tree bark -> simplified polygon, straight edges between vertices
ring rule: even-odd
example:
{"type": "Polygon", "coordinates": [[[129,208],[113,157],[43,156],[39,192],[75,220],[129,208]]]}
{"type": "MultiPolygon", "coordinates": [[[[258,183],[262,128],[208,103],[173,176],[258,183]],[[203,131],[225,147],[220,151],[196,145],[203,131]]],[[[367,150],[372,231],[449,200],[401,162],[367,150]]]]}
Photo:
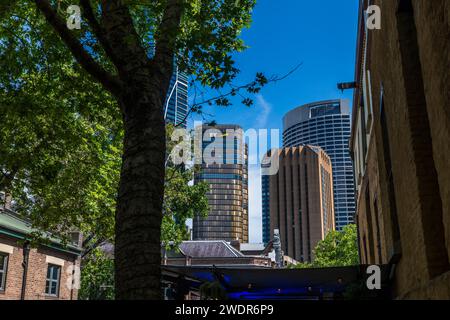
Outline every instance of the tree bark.
{"type": "Polygon", "coordinates": [[[116,215],[115,242],[115,265],[116,299],[161,299],[160,287],[161,275],[160,269],[161,259],[161,248],[160,243],[165,167],[165,124],[163,110],[166,89],[163,81],[155,76],[144,75],[152,72],[149,70],[137,76],[127,83],[120,104],[122,109],[124,126],[125,131],[123,157],[116,215]]]}

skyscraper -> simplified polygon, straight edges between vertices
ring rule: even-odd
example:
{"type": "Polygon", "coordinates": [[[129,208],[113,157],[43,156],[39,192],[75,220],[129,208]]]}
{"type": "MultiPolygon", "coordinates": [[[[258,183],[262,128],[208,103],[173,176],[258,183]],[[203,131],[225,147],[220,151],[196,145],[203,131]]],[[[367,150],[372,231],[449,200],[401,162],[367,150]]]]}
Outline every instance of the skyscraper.
{"type": "Polygon", "coordinates": [[[178,67],[175,66],[175,71],[172,77],[166,101],[164,105],[164,115],[167,123],[171,123],[181,128],[186,128],[187,124],[188,104],[188,79],[187,75],[183,72],[179,71],[178,67]]]}
{"type": "Polygon", "coordinates": [[[297,146],[307,144],[321,147],[329,156],[332,162],[333,170],[334,200],[336,229],[340,230],[346,225],[354,222],[355,204],[354,177],[351,157],[349,152],[350,122],[349,105],[347,100],[328,100],[309,104],[301,106],[287,113],[283,119],[283,143],[284,147],[297,146]]]}
{"type": "Polygon", "coordinates": [[[277,174],[268,176],[270,195],[270,229],[272,233],[278,228],[282,247],[285,254],[301,262],[312,261],[313,250],[318,242],[324,239],[327,233],[335,229],[334,216],[332,174],[332,167],[330,158],[321,148],[313,146],[301,146],[297,147],[285,148],[273,151],[278,158],[279,168],[277,174]]]}
{"type": "Polygon", "coordinates": [[[194,183],[205,182],[209,184],[210,189],[207,196],[210,209],[207,218],[196,216],[193,222],[193,240],[224,240],[228,241],[237,240],[243,243],[248,243],[248,172],[247,147],[244,142],[244,134],[242,128],[236,125],[218,125],[201,127],[202,137],[202,150],[203,158],[202,163],[195,175],[194,183]]]}

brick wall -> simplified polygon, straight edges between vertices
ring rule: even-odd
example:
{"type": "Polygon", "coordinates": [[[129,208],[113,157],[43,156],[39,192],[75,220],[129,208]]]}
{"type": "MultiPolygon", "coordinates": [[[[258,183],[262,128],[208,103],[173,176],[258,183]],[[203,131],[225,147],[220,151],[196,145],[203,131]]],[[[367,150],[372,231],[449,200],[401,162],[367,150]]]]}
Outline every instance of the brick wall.
{"type": "Polygon", "coordinates": [[[375,137],[372,137],[368,149],[366,172],[364,176],[360,192],[358,193],[357,206],[357,220],[359,236],[359,246],[361,261],[362,264],[388,264],[390,256],[387,248],[393,248],[393,242],[391,229],[391,222],[382,212],[380,201],[380,191],[378,169],[378,162],[375,137]],[[372,244],[372,250],[370,247],[372,244]]]}
{"type": "MultiPolygon", "coordinates": [[[[373,3],[379,5],[382,12],[382,29],[370,31],[369,54],[374,112],[374,127],[372,140],[376,143],[369,152],[365,189],[361,190],[358,200],[358,220],[360,237],[375,239],[376,229],[373,218],[377,214],[380,219],[381,261],[386,264],[397,250],[401,255],[395,271],[394,296],[400,298],[450,298],[450,173],[448,157],[450,149],[450,91],[449,72],[450,68],[449,43],[449,15],[450,2],[445,0],[377,1],[373,3]],[[395,246],[395,226],[398,225],[401,246],[395,246]],[[368,221],[367,202],[371,206],[372,220],[368,221]],[[382,95],[386,126],[382,126],[382,95]],[[387,168],[385,159],[390,155],[391,167],[387,168]],[[391,174],[394,188],[389,190],[391,174]],[[369,202],[364,196],[369,187],[369,202]],[[393,221],[397,212],[398,224],[393,221]],[[379,207],[375,210],[374,202],[379,207]]],[[[360,243],[364,261],[371,263],[378,261],[364,253],[365,245],[360,243]]]]}
{"type": "MultiPolygon", "coordinates": [[[[37,248],[31,248],[29,255],[29,260],[25,295],[25,299],[35,300],[48,299],[59,299],[64,300],[77,299],[77,289],[72,289],[67,284],[71,282],[72,276],[71,272],[75,267],[79,267],[79,260],[73,255],[64,253],[47,247],[40,246],[37,248]],[[45,289],[48,263],[48,259],[54,259],[52,261],[63,261],[61,268],[60,284],[58,297],[45,296],[45,289]]],[[[13,247],[13,252],[8,255],[8,262],[5,291],[0,293],[0,300],[6,299],[17,300],[21,298],[21,292],[23,272],[22,262],[23,260],[23,250],[21,244],[15,239],[0,235],[0,244],[8,245],[13,247]]]]}

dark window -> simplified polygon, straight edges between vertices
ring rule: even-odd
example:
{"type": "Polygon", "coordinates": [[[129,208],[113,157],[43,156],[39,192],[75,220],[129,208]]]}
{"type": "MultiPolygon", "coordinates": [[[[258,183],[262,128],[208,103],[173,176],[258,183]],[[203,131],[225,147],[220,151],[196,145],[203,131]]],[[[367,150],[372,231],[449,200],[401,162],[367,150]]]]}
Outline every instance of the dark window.
{"type": "Polygon", "coordinates": [[[328,115],[339,114],[340,112],[340,104],[327,104],[329,105],[324,105],[312,107],[311,110],[311,118],[328,115]]]}
{"type": "Polygon", "coordinates": [[[6,286],[6,278],[8,259],[8,255],[0,253],[0,291],[4,291],[6,286]]]}
{"type": "Polygon", "coordinates": [[[287,208],[287,201],[286,178],[286,168],[287,167],[283,166],[283,178],[284,184],[283,182],[284,198],[284,217],[285,243],[285,251],[288,256],[289,254],[289,249],[288,230],[288,225],[287,221],[288,217],[287,208]]]}
{"type": "Polygon", "coordinates": [[[300,237],[299,235],[300,241],[300,261],[304,263],[304,259],[303,240],[303,231],[302,212],[302,204],[301,185],[301,178],[300,174],[301,170],[300,163],[297,168],[298,172],[298,184],[299,204],[299,229],[300,237]]]}
{"type": "Polygon", "coordinates": [[[376,231],[374,230],[373,225],[372,217],[372,213],[370,205],[371,204],[370,200],[370,196],[369,187],[368,185],[366,190],[365,197],[365,202],[366,216],[368,228],[367,232],[368,238],[368,256],[366,256],[366,261],[370,264],[375,264],[374,245],[373,238],[376,231]]]}
{"type": "Polygon", "coordinates": [[[375,218],[376,228],[376,235],[377,245],[378,263],[381,264],[382,262],[381,242],[380,228],[379,219],[379,214],[377,200],[375,195],[374,203],[373,201],[375,218]]]}
{"type": "Polygon", "coordinates": [[[46,286],[45,293],[48,295],[54,296],[58,296],[59,294],[60,279],[61,267],[59,266],[49,264],[48,266],[47,273],[46,286]]]}
{"type": "Polygon", "coordinates": [[[311,242],[310,227],[309,206],[309,196],[308,179],[308,175],[307,166],[306,162],[304,167],[305,183],[305,192],[306,196],[305,197],[306,201],[305,205],[306,209],[306,223],[307,239],[308,261],[311,262],[311,242]]]}
{"type": "Polygon", "coordinates": [[[394,179],[392,170],[392,166],[390,148],[389,137],[386,117],[384,103],[384,97],[382,91],[381,98],[381,105],[380,116],[382,139],[384,158],[384,165],[386,169],[386,176],[389,200],[390,213],[391,227],[393,236],[394,246],[394,253],[401,253],[401,245],[400,232],[398,222],[397,210],[396,203],[396,198],[394,184],[394,179]]]}

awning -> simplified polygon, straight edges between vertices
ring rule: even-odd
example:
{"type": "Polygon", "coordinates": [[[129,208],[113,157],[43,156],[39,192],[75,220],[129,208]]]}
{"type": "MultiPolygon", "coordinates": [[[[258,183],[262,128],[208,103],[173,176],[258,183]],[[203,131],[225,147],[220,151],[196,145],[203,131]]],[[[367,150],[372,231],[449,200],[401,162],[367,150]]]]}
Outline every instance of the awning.
{"type": "MultiPolygon", "coordinates": [[[[291,297],[295,299],[302,298],[320,298],[339,295],[345,292],[347,288],[360,284],[364,284],[367,277],[365,266],[299,269],[240,268],[222,267],[175,266],[163,266],[163,270],[185,276],[203,282],[201,283],[218,281],[226,291],[230,299],[250,299],[275,298],[287,299],[291,297]]],[[[382,266],[382,270],[386,270],[386,266],[382,266]]],[[[386,271],[381,273],[385,275],[386,271]]]]}

